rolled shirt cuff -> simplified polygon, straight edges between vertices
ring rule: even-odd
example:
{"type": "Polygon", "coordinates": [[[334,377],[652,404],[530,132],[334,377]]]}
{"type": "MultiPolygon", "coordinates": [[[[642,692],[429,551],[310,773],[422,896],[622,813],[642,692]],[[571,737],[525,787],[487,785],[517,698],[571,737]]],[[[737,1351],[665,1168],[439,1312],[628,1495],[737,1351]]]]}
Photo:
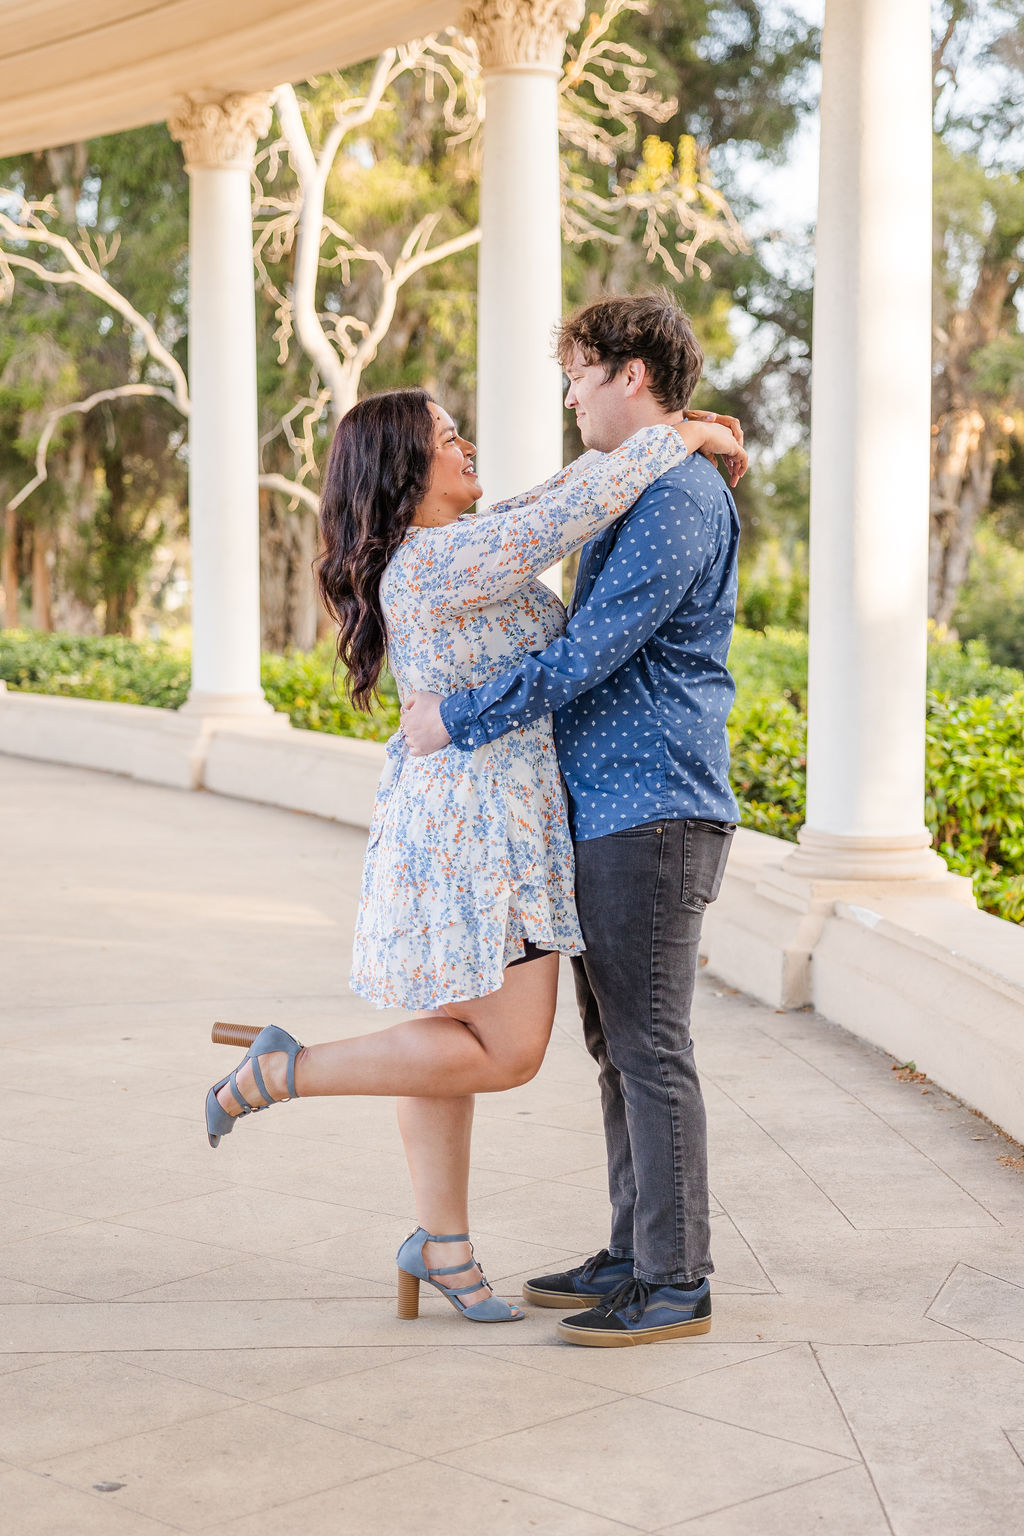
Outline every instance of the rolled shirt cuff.
{"type": "Polygon", "coordinates": [[[441,718],[453,744],[464,750],[474,750],[487,742],[487,737],[474,711],[471,692],[464,690],[444,698],[440,705],[441,718]]]}

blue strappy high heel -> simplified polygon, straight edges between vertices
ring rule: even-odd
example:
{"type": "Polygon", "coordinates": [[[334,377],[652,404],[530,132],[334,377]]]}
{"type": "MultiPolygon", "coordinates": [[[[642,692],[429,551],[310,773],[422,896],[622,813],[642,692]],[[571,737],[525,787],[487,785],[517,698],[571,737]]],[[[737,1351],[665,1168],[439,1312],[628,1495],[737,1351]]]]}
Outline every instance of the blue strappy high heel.
{"type": "Polygon", "coordinates": [[[440,1235],[430,1234],[419,1226],[402,1244],[397,1253],[398,1277],[398,1297],[397,1310],[399,1319],[416,1319],[419,1314],[419,1288],[421,1280],[433,1285],[467,1320],[484,1323],[496,1323],[523,1319],[526,1313],[492,1294],[469,1306],[461,1300],[463,1296],[489,1286],[481,1271],[481,1281],[462,1287],[448,1287],[434,1277],[463,1273],[477,1265],[470,1242],[471,1256],[468,1262],[447,1267],[429,1269],[422,1254],[426,1242],[446,1243],[469,1242],[469,1234],[440,1235]]]}
{"type": "Polygon", "coordinates": [[[268,1026],[259,1033],[237,1067],[209,1090],[206,1101],[206,1122],[210,1146],[216,1148],[222,1136],[230,1133],[236,1121],[249,1114],[258,1112],[275,1103],[286,1102],[297,1097],[295,1085],[295,1058],[304,1047],[287,1032],[276,1026],[268,1026]],[[261,1073],[258,1059],[260,1055],[281,1051],[287,1053],[287,1099],[275,1100],[268,1091],[261,1073]],[[264,1101],[251,1106],[245,1099],[237,1083],[237,1074],[247,1062],[251,1064],[255,1087],[264,1101]],[[217,1098],[217,1092],[228,1084],[236,1101],[243,1106],[240,1114],[232,1116],[222,1108],[217,1098]]]}

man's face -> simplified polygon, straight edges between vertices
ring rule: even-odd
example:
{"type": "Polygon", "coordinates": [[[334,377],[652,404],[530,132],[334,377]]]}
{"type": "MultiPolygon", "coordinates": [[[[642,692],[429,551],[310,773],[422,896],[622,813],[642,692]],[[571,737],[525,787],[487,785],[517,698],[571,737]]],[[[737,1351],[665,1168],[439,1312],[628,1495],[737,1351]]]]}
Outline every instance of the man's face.
{"type": "Polygon", "coordinates": [[[586,447],[608,452],[619,446],[630,433],[624,371],[607,380],[604,365],[585,361],[577,347],[568,361],[565,371],[569,382],[565,400],[566,406],[574,410],[583,442],[586,447]]]}

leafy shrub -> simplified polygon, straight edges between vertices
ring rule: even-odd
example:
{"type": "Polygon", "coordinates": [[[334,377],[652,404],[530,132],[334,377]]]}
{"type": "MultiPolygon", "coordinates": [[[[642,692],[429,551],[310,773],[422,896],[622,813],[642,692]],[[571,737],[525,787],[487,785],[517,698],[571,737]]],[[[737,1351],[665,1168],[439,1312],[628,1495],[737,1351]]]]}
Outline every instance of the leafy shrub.
{"type": "MultiPolygon", "coordinates": [[[[1020,813],[1020,786],[1024,779],[1024,673],[994,664],[980,640],[961,647],[947,637],[934,635],[930,649],[926,728],[926,818],[939,852],[955,872],[972,876],[980,905],[1012,921],[1024,922],[1024,821],[1020,813]]],[[[803,820],[805,803],[807,638],[803,632],[769,628],[764,634],[738,629],[730,658],[738,692],[730,720],[734,785],[745,826],[792,841],[803,820]]],[[[165,645],[108,637],[83,637],[0,631],[0,676],[10,688],[173,708],[184,702],[189,686],[189,656],[165,645]]],[[[261,674],[268,699],[298,727],[383,741],[399,726],[399,706],[393,679],[385,678],[383,703],[372,717],[357,714],[333,684],[333,649],[323,645],[313,652],[263,656],[261,674]]]]}
{"type": "Polygon", "coordinates": [[[808,640],[805,632],[770,626],[762,633],[740,627],[736,629],[729,658],[729,666],[737,686],[737,708],[749,697],[784,698],[794,709],[803,710],[806,702],[808,657],[808,640]]]}
{"type": "Polygon", "coordinates": [[[954,622],[958,632],[964,639],[984,637],[991,655],[998,664],[1024,669],[1024,552],[1002,538],[989,526],[978,529],[968,580],[960,595],[954,622]]]}
{"type": "Polygon", "coordinates": [[[189,656],[160,643],[138,642],[115,636],[83,636],[0,630],[0,677],[11,689],[177,709],[184,702],[190,685],[189,656]]]}
{"type": "Polygon", "coordinates": [[[958,698],[943,694],[929,695],[926,731],[926,818],[938,851],[954,872],[972,877],[979,905],[1017,923],[1024,920],[1024,823],[1020,814],[1021,784],[1024,780],[1024,691],[1024,687],[1004,698],[982,696],[958,698]]]}
{"type": "Polygon", "coordinates": [[[806,716],[785,698],[739,690],[729,724],[732,762],[731,777],[743,824],[763,833],[794,840],[803,821],[806,792],[806,716]]]}
{"type": "MultiPolygon", "coordinates": [[[[19,631],[1,631],[0,636],[0,676],[11,689],[177,709],[187,698],[190,680],[190,656],[158,642],[138,642],[118,637],[50,635],[19,631]]],[[[392,678],[384,678],[382,707],[371,717],[356,713],[333,684],[333,650],[327,645],[313,652],[262,656],[261,680],[270,704],[287,713],[294,727],[383,741],[398,728],[399,704],[392,678]]]]}
{"type": "Polygon", "coordinates": [[[991,658],[987,643],[981,639],[970,639],[963,645],[942,632],[933,631],[930,637],[928,657],[928,687],[931,692],[946,694],[956,697],[971,697],[984,694],[996,698],[1005,698],[1024,687],[1024,674],[1013,667],[996,664],[991,658]]]}
{"type": "Polygon", "coordinates": [[[741,571],[739,608],[738,617],[744,626],[759,632],[771,626],[806,627],[809,595],[807,552],[807,543],[798,543],[790,556],[777,539],[768,539],[758,545],[752,558],[741,571]]]}
{"type": "Polygon", "coordinates": [[[286,712],[295,727],[366,739],[385,740],[399,728],[399,704],[395,684],[389,674],[385,676],[382,688],[383,701],[373,715],[359,714],[343,695],[340,676],[335,683],[333,646],[324,645],[309,653],[294,652],[283,655],[263,654],[261,666],[261,681],[268,699],[275,709],[286,712]]]}

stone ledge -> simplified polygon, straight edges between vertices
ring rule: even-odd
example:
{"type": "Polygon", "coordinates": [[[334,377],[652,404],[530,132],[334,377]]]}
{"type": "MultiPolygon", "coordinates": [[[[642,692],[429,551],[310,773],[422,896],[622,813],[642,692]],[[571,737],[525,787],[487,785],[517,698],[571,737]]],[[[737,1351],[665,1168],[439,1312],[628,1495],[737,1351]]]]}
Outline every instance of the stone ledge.
{"type": "Polygon", "coordinates": [[[303,730],[264,736],[238,729],[218,728],[210,735],[202,781],[204,788],[213,792],[314,815],[362,828],[369,828],[377,782],[384,763],[384,747],[379,743],[303,730]]]}
{"type": "Polygon", "coordinates": [[[369,825],[376,785],[384,760],[384,747],[379,743],[292,729],[280,713],[252,717],[190,715],[166,709],[4,690],[0,695],[0,753],[122,774],[144,781],[184,789],[200,789],[316,815],[366,829],[369,825]]]}
{"type": "Polygon", "coordinates": [[[190,719],[165,709],[5,690],[0,695],[0,751],[9,755],[117,773],[164,786],[187,789],[199,788],[209,727],[200,719],[190,719]]]}

